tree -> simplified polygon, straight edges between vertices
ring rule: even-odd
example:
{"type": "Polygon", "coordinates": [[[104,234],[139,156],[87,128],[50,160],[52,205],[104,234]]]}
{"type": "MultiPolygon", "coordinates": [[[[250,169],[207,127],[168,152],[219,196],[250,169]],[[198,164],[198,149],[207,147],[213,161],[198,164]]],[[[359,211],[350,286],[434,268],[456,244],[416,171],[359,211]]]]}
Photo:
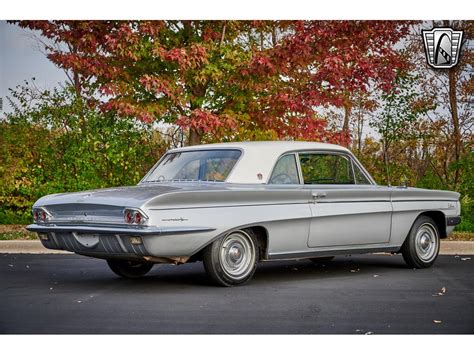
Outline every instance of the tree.
{"type": "Polygon", "coordinates": [[[103,111],[113,111],[124,117],[136,117],[145,122],[159,122],[174,123],[188,130],[188,144],[197,144],[203,140],[255,138],[303,139],[341,141],[347,140],[347,132],[328,131],[325,119],[316,114],[315,108],[331,106],[342,107],[351,93],[365,91],[370,84],[389,90],[397,71],[403,67],[404,61],[393,47],[407,33],[408,23],[387,21],[109,21],[19,21],[21,27],[38,30],[53,43],[64,43],[63,49],[46,45],[47,57],[61,68],[71,71],[80,77],[93,79],[101,93],[101,97],[89,97],[89,103],[100,106],[103,111]]]}
{"type": "Polygon", "coordinates": [[[396,83],[389,92],[381,94],[380,100],[382,104],[381,110],[376,117],[370,124],[379,134],[381,138],[382,151],[385,170],[385,179],[389,185],[391,182],[390,170],[391,160],[390,154],[393,143],[401,140],[408,141],[420,137],[420,132],[416,127],[420,117],[432,108],[421,94],[416,86],[417,77],[409,74],[397,75],[396,83]]]}
{"type": "Polygon", "coordinates": [[[474,86],[474,79],[472,72],[474,65],[474,51],[471,43],[474,37],[474,21],[431,21],[413,26],[411,33],[407,38],[408,44],[407,48],[412,64],[412,71],[417,73],[419,77],[418,84],[423,92],[429,97],[435,108],[428,113],[428,118],[434,123],[438,123],[439,131],[438,139],[433,143],[435,151],[439,151],[430,160],[435,175],[440,179],[442,184],[448,188],[458,190],[463,183],[465,155],[470,153],[474,120],[472,101],[474,86]],[[434,69],[428,66],[426,62],[425,52],[421,39],[421,29],[432,29],[434,27],[451,27],[458,30],[463,30],[463,40],[459,62],[455,67],[448,69],[434,69]]]}
{"type": "Polygon", "coordinates": [[[104,113],[95,108],[84,105],[84,100],[78,95],[74,86],[70,85],[49,90],[39,90],[30,81],[10,91],[8,99],[13,111],[6,113],[5,119],[0,122],[0,212],[0,223],[25,223],[31,219],[31,206],[39,197],[52,193],[83,190],[103,187],[135,184],[166,150],[167,145],[149,123],[145,124],[134,119],[125,118],[117,119],[113,113],[104,113]]]}

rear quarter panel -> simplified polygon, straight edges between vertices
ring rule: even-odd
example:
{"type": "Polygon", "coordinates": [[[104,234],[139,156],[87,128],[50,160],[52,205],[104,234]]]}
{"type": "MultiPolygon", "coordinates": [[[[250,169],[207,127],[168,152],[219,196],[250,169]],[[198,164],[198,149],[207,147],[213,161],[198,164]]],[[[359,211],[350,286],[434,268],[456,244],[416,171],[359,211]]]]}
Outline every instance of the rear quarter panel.
{"type": "Polygon", "coordinates": [[[459,207],[459,194],[455,192],[447,191],[410,188],[394,188],[392,192],[392,203],[393,207],[392,224],[392,228],[390,244],[395,245],[402,245],[410,230],[414,222],[419,215],[425,212],[434,211],[440,211],[446,216],[458,216],[460,212],[459,207]]]}
{"type": "Polygon", "coordinates": [[[216,229],[210,232],[190,233],[163,235],[156,238],[145,238],[144,242],[148,250],[155,256],[190,256],[224,234],[232,230],[244,228],[250,226],[260,226],[265,228],[268,236],[268,253],[283,253],[307,249],[307,241],[309,230],[309,221],[311,214],[309,203],[310,192],[298,189],[273,189],[265,190],[218,191],[188,193],[174,193],[165,195],[150,202],[149,206],[144,206],[149,214],[151,224],[164,228],[171,227],[211,227],[216,229]]]}

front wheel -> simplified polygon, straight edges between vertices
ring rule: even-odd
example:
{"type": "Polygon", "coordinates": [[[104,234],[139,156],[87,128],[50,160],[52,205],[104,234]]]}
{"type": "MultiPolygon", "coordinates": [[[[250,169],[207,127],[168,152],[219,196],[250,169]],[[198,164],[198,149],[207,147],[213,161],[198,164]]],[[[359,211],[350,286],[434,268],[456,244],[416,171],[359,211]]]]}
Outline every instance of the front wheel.
{"type": "Polygon", "coordinates": [[[241,285],[249,281],[255,272],[258,261],[259,250],[256,238],[254,234],[251,230],[238,230],[230,233],[206,247],[203,254],[203,261],[206,272],[218,285],[225,286],[232,286],[241,285]]]}
{"type": "Polygon", "coordinates": [[[440,240],[438,228],[434,220],[427,216],[420,216],[415,221],[401,249],[402,254],[405,261],[411,268],[427,268],[433,265],[439,253],[440,245],[440,240]]]}
{"type": "Polygon", "coordinates": [[[112,259],[108,259],[107,262],[108,265],[113,272],[119,276],[126,278],[133,279],[138,278],[143,276],[147,273],[152,269],[153,265],[152,263],[143,263],[135,261],[123,260],[112,259]]]}

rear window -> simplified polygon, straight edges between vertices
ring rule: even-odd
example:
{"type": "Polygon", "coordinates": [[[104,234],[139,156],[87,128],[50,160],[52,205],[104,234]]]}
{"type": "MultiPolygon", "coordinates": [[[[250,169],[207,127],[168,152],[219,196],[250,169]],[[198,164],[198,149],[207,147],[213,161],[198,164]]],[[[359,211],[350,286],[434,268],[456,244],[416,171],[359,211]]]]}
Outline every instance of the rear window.
{"type": "Polygon", "coordinates": [[[235,165],[241,154],[240,150],[199,150],[197,151],[188,151],[167,153],[162,160],[159,165],[155,167],[144,181],[146,182],[159,181],[225,181],[235,165]]]}

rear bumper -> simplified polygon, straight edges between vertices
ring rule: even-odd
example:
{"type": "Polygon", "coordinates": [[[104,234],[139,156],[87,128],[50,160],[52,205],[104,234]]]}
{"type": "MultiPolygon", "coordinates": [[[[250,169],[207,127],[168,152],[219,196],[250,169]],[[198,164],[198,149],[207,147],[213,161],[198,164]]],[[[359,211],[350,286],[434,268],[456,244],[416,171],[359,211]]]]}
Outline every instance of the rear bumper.
{"type": "Polygon", "coordinates": [[[63,225],[47,224],[43,225],[35,224],[31,224],[26,227],[26,229],[32,232],[42,233],[57,232],[76,232],[81,233],[104,234],[126,235],[133,236],[165,235],[172,234],[181,234],[192,233],[207,232],[215,230],[215,228],[205,227],[169,227],[163,228],[151,226],[138,227],[136,226],[117,226],[95,225],[63,225]]]}
{"type": "Polygon", "coordinates": [[[45,225],[32,224],[27,227],[28,230],[39,234],[39,238],[44,247],[50,249],[71,251],[78,254],[107,259],[113,258],[151,260],[149,258],[163,257],[172,261],[179,260],[186,253],[181,253],[176,247],[182,244],[186,247],[189,243],[189,239],[200,239],[197,237],[216,230],[214,228],[202,227],[168,227],[164,228],[152,227],[145,227],[78,225],[55,225],[51,224],[45,225]]]}
{"type": "Polygon", "coordinates": [[[455,226],[461,223],[461,217],[459,216],[454,216],[450,217],[447,217],[446,220],[446,226],[449,227],[451,226],[455,226]]]}

